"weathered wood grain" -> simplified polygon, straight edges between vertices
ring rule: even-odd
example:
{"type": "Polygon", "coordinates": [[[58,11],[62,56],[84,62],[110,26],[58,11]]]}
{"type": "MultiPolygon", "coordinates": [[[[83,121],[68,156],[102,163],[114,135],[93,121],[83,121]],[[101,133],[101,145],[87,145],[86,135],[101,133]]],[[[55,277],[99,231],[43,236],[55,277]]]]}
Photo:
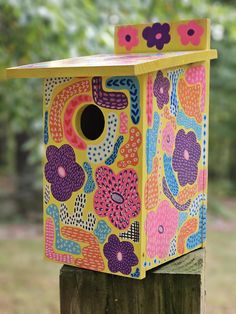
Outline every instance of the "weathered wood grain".
{"type": "Polygon", "coordinates": [[[60,273],[60,286],[61,314],[150,314],[154,313],[167,314],[192,314],[205,313],[205,288],[204,283],[205,261],[205,249],[201,249],[183,256],[156,269],[147,272],[147,277],[142,280],[137,280],[85,270],[69,266],[63,266],[60,273]]]}

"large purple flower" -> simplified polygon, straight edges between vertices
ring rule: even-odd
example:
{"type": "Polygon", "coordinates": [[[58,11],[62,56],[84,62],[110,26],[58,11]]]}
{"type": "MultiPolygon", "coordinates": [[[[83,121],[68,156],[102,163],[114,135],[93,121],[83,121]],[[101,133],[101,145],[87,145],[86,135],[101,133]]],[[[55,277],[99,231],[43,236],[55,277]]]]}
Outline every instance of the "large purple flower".
{"type": "Polygon", "coordinates": [[[201,151],[201,147],[197,141],[195,133],[191,131],[186,134],[183,129],[178,131],[175,142],[175,147],[173,155],[172,165],[174,170],[178,173],[178,179],[181,186],[185,186],[187,184],[193,184],[196,180],[198,172],[198,163],[200,159],[201,151]]]}
{"type": "Polygon", "coordinates": [[[48,146],[46,152],[46,156],[48,161],[45,166],[45,175],[46,179],[51,185],[51,191],[56,200],[61,201],[65,201],[69,199],[74,191],[76,191],[80,189],[84,183],[85,179],[84,171],[80,165],[76,163],[75,154],[71,146],[66,144],[58,148],[52,145],[48,146]]]}
{"type": "Polygon", "coordinates": [[[156,46],[157,49],[161,50],[164,46],[165,44],[169,43],[171,38],[169,33],[170,31],[170,25],[167,23],[162,24],[160,23],[154,23],[151,27],[149,26],[144,29],[142,34],[144,39],[146,39],[147,43],[147,47],[152,48],[150,47],[156,46]]]}
{"type": "Polygon", "coordinates": [[[133,245],[129,242],[125,241],[120,242],[117,236],[113,234],[109,236],[108,241],[104,246],[104,254],[108,261],[108,267],[111,272],[116,273],[117,273],[119,270],[122,274],[127,275],[131,273],[132,267],[138,264],[138,259],[136,255],[134,253],[134,249],[133,245]]]}
{"type": "Polygon", "coordinates": [[[160,110],[161,109],[162,109],[165,104],[168,104],[169,100],[169,96],[170,82],[168,78],[163,76],[163,75],[162,71],[158,71],[156,78],[154,82],[153,90],[154,96],[155,96],[157,100],[157,104],[160,110]]]}

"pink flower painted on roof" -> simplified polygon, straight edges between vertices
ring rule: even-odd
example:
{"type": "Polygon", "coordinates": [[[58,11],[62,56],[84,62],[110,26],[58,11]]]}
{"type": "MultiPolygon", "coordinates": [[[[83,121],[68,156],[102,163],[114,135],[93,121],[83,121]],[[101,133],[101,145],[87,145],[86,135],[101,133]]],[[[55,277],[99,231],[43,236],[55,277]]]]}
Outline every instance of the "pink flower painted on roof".
{"type": "Polygon", "coordinates": [[[147,253],[150,258],[158,257],[160,258],[164,258],[168,255],[170,246],[170,241],[174,236],[176,232],[178,225],[178,212],[176,208],[170,206],[169,202],[166,200],[161,202],[159,206],[155,212],[154,211],[148,212],[145,226],[147,235],[147,253]]]}
{"type": "Polygon", "coordinates": [[[138,29],[132,26],[120,26],[117,33],[118,38],[118,42],[120,46],[123,46],[129,51],[133,48],[139,44],[138,33],[138,29]]]}
{"type": "Polygon", "coordinates": [[[194,46],[198,46],[200,44],[201,38],[204,32],[204,28],[198,24],[194,21],[191,21],[186,24],[180,24],[177,29],[177,31],[180,37],[181,43],[186,46],[187,45],[190,43],[194,45],[194,46]]]}
{"type": "Polygon", "coordinates": [[[107,217],[112,224],[117,228],[121,230],[127,228],[130,224],[130,220],[134,218],[139,214],[141,207],[141,203],[137,185],[138,179],[136,172],[132,169],[126,169],[119,172],[116,176],[113,172],[109,167],[103,166],[97,169],[95,175],[96,180],[98,188],[94,196],[94,207],[95,211],[99,216],[103,217],[107,217]]]}
{"type": "Polygon", "coordinates": [[[175,141],[175,134],[174,129],[171,123],[172,122],[168,122],[162,132],[162,148],[168,155],[172,155],[175,141]]]}

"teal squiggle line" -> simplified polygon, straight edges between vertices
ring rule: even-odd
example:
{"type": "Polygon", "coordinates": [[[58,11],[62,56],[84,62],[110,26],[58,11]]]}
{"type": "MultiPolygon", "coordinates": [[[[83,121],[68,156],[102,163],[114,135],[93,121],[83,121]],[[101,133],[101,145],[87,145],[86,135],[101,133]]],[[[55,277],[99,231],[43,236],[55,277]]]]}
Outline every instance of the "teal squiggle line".
{"type": "Polygon", "coordinates": [[[105,162],[106,165],[110,165],[113,164],[118,154],[119,149],[121,145],[123,142],[124,138],[123,136],[119,136],[114,146],[113,151],[110,157],[107,158],[105,162]]]}
{"type": "Polygon", "coordinates": [[[96,186],[94,181],[93,179],[92,172],[92,168],[88,162],[84,162],[83,165],[83,166],[88,178],[87,179],[84,189],[85,194],[86,193],[90,193],[94,191],[96,186]]]}
{"type": "Polygon", "coordinates": [[[169,189],[174,196],[177,196],[179,192],[179,189],[178,184],[173,171],[172,164],[172,158],[167,156],[165,153],[163,157],[164,166],[164,170],[166,179],[169,189]]]}
{"type": "Polygon", "coordinates": [[[44,125],[44,144],[48,144],[49,137],[48,130],[48,111],[45,112],[44,125]]]}
{"type": "Polygon", "coordinates": [[[188,249],[192,249],[197,246],[204,242],[206,239],[206,213],[207,209],[206,206],[202,206],[199,211],[199,228],[197,233],[191,235],[188,239],[186,245],[188,249]]]}
{"type": "Polygon", "coordinates": [[[170,101],[170,111],[172,115],[176,116],[178,112],[179,108],[179,103],[177,95],[177,88],[179,77],[184,71],[182,68],[172,71],[169,71],[168,73],[168,77],[170,80],[172,84],[171,94],[170,101]]]}
{"type": "Polygon", "coordinates": [[[152,170],[153,162],[153,158],[155,157],[156,153],[157,143],[158,133],[160,121],[160,117],[158,113],[156,111],[154,114],[154,118],[153,127],[148,129],[147,128],[146,139],[146,158],[147,170],[148,174],[150,174],[152,170]]]}
{"type": "Polygon", "coordinates": [[[195,119],[189,117],[181,110],[180,109],[177,115],[177,124],[182,126],[186,128],[187,129],[193,129],[199,141],[200,139],[201,141],[202,131],[201,125],[198,124],[195,120],[195,119]]]}
{"type": "Polygon", "coordinates": [[[53,218],[55,226],[55,235],[56,237],[55,242],[55,246],[57,250],[62,251],[68,253],[79,255],[81,252],[81,248],[79,244],[73,241],[69,240],[63,239],[60,234],[59,214],[59,212],[58,208],[56,205],[52,204],[53,205],[49,205],[46,210],[47,215],[51,216],[53,218]]]}

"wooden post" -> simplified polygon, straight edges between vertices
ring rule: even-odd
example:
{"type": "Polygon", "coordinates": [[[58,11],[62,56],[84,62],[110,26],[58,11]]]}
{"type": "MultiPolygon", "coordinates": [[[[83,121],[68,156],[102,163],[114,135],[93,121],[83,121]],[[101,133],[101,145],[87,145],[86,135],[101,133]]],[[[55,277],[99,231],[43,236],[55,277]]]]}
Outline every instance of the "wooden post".
{"type": "Polygon", "coordinates": [[[112,275],[90,271],[64,265],[61,270],[60,275],[60,290],[61,314],[102,314],[106,313],[111,314],[170,314],[174,313],[179,314],[192,314],[205,313],[205,286],[204,282],[205,262],[205,249],[199,249],[177,259],[154,270],[147,272],[147,277],[142,280],[138,280],[112,275]]]}

